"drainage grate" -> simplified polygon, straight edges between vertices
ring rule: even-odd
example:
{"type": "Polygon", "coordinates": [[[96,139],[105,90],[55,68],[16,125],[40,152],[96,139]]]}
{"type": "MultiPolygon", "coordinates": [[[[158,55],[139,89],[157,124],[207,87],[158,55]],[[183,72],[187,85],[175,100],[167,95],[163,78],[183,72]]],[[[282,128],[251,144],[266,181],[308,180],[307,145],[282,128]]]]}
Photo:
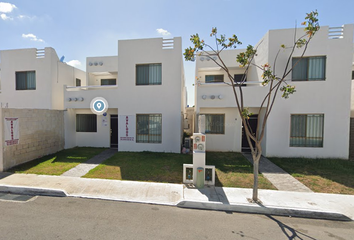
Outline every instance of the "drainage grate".
{"type": "Polygon", "coordinates": [[[21,195],[6,193],[0,193],[0,200],[7,201],[17,201],[24,202],[28,201],[36,196],[22,195],[21,195]]]}

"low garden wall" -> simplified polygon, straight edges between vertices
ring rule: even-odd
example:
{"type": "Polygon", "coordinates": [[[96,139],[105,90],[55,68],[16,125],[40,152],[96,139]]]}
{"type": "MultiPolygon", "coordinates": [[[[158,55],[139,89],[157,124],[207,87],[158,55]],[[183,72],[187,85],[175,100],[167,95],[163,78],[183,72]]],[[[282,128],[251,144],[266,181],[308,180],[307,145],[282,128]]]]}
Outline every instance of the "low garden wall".
{"type": "Polygon", "coordinates": [[[0,121],[4,136],[2,137],[3,157],[2,164],[3,172],[14,166],[24,163],[42,156],[57,152],[64,148],[64,115],[63,110],[31,109],[17,109],[3,108],[0,121]]]}

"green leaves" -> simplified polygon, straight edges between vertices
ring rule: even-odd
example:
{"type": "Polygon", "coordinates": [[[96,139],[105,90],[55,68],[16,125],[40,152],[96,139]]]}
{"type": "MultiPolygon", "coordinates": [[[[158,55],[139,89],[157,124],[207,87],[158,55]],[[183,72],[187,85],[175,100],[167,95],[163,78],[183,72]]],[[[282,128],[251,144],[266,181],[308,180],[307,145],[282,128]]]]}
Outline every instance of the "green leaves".
{"type": "Polygon", "coordinates": [[[217,28],[215,27],[213,27],[211,32],[210,37],[215,36],[217,33],[217,28]]]}
{"type": "Polygon", "coordinates": [[[243,67],[250,63],[253,58],[256,54],[256,49],[254,49],[252,45],[248,45],[246,51],[247,52],[241,52],[241,53],[237,55],[236,59],[239,64],[240,62],[240,67],[243,67]]]}
{"type": "Polygon", "coordinates": [[[317,10],[307,13],[307,14],[305,18],[305,22],[302,23],[302,25],[307,25],[305,28],[306,34],[310,37],[312,37],[320,28],[318,21],[318,17],[317,19],[318,14],[317,10]]]}
{"type": "Polygon", "coordinates": [[[296,47],[299,48],[303,47],[308,41],[306,39],[302,38],[303,39],[298,39],[296,42],[296,47]]]}
{"type": "Polygon", "coordinates": [[[287,85],[286,86],[282,86],[280,89],[281,92],[283,92],[282,97],[286,99],[288,99],[290,94],[293,94],[295,91],[296,93],[295,86],[287,85]]]}
{"type": "Polygon", "coordinates": [[[249,112],[249,108],[244,108],[241,113],[244,119],[249,119],[251,115],[252,117],[253,113],[249,112]]]}
{"type": "Polygon", "coordinates": [[[186,61],[194,61],[194,54],[198,51],[203,49],[205,45],[204,40],[201,40],[198,34],[194,34],[196,35],[191,35],[190,41],[192,42],[194,46],[186,48],[184,53],[183,54],[185,58],[186,61]]]}
{"type": "Polygon", "coordinates": [[[269,82],[275,80],[276,78],[276,77],[273,73],[269,64],[266,64],[261,66],[263,70],[262,79],[263,79],[262,84],[264,86],[268,85],[269,82]]]}
{"type": "Polygon", "coordinates": [[[238,47],[236,46],[243,43],[238,40],[238,38],[235,34],[231,37],[226,39],[226,35],[221,35],[217,38],[217,28],[213,27],[211,32],[210,37],[215,37],[216,43],[217,46],[216,51],[204,42],[204,40],[201,40],[198,34],[192,35],[191,36],[190,40],[193,45],[194,46],[186,48],[184,53],[183,54],[186,61],[194,61],[194,57],[197,53],[198,51],[203,52],[205,52],[204,47],[209,47],[215,54],[219,54],[223,49],[233,48],[234,48],[238,47]],[[219,45],[223,48],[219,50],[219,45]]]}
{"type": "Polygon", "coordinates": [[[195,49],[191,47],[187,48],[186,48],[184,53],[183,54],[185,58],[186,61],[194,61],[194,55],[195,49]]]}

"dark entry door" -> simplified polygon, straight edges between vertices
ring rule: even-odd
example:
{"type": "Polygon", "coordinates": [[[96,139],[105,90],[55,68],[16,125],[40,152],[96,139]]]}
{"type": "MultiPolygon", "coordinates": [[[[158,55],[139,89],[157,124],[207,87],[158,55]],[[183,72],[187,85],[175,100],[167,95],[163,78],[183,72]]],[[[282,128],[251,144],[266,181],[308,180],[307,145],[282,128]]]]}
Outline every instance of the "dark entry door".
{"type": "Polygon", "coordinates": [[[113,148],[118,148],[118,115],[110,115],[110,120],[111,132],[111,136],[110,143],[111,141],[110,147],[113,148]]]}
{"type": "MultiPolygon", "coordinates": [[[[247,140],[244,128],[244,125],[242,128],[242,152],[251,152],[250,147],[247,140]]],[[[258,120],[258,115],[252,115],[249,120],[248,120],[253,133],[256,133],[257,124],[258,120]]],[[[255,146],[254,142],[251,140],[253,146],[255,146]]]]}

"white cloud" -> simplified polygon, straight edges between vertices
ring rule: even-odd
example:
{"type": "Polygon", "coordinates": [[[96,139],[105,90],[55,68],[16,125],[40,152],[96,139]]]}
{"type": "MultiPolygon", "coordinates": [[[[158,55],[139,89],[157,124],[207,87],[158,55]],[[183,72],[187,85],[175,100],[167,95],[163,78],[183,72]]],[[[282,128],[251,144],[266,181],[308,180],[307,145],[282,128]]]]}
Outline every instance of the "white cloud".
{"type": "Polygon", "coordinates": [[[171,33],[164,29],[160,28],[155,30],[157,31],[156,32],[161,35],[163,36],[167,36],[171,35],[171,33]]]}
{"type": "Polygon", "coordinates": [[[14,4],[4,2],[0,2],[0,12],[7,13],[9,13],[13,11],[13,10],[17,8],[14,4]]]}
{"type": "Polygon", "coordinates": [[[32,40],[30,41],[44,42],[44,40],[42,39],[36,38],[38,37],[31,33],[27,34],[22,34],[22,37],[25,38],[32,40]]]}
{"type": "Polygon", "coordinates": [[[19,15],[18,14],[17,19],[22,20],[34,20],[38,17],[34,16],[20,15],[19,15]]]}
{"type": "Polygon", "coordinates": [[[0,18],[5,21],[8,20],[13,20],[13,18],[8,16],[4,13],[2,13],[1,15],[0,13],[0,18]]]}
{"type": "Polygon", "coordinates": [[[74,67],[78,68],[79,67],[81,66],[81,62],[78,60],[72,60],[68,62],[66,62],[66,63],[71,66],[74,67]]]}

